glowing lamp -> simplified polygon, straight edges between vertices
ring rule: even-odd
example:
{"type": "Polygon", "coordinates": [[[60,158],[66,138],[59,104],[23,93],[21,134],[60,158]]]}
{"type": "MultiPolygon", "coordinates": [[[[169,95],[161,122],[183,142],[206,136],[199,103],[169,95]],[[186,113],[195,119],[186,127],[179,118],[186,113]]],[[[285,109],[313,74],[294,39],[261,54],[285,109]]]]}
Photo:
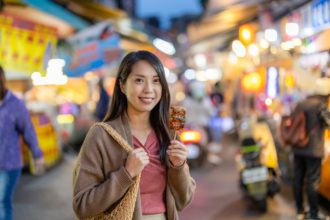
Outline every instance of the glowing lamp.
{"type": "Polygon", "coordinates": [[[239,31],[239,39],[244,45],[248,45],[254,41],[254,38],[255,34],[253,29],[251,25],[247,24],[240,26],[239,31]]]}
{"type": "Polygon", "coordinates": [[[244,75],[241,81],[241,85],[243,90],[247,92],[257,93],[258,92],[262,91],[263,87],[263,80],[261,74],[257,72],[254,72],[244,75]]]}
{"type": "Polygon", "coordinates": [[[201,138],[201,134],[197,131],[193,130],[185,130],[187,131],[183,131],[180,135],[180,140],[183,142],[191,142],[193,143],[200,142],[201,138]]]}

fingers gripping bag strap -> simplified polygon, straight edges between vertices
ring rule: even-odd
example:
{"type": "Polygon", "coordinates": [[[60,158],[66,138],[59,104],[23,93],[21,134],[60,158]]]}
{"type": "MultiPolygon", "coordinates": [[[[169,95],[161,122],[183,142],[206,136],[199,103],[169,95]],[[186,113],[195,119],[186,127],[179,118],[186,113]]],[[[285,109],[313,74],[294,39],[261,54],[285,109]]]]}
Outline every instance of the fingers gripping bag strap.
{"type": "MultiPolygon", "coordinates": [[[[98,215],[88,219],[89,220],[132,220],[136,201],[139,188],[140,176],[139,174],[134,180],[133,184],[131,186],[123,197],[113,210],[106,211],[98,215]]],[[[105,123],[101,122],[97,123],[93,126],[99,126],[103,127],[116,142],[127,152],[133,151],[132,150],[132,148],[122,136],[114,129],[109,125],[105,123]]]]}

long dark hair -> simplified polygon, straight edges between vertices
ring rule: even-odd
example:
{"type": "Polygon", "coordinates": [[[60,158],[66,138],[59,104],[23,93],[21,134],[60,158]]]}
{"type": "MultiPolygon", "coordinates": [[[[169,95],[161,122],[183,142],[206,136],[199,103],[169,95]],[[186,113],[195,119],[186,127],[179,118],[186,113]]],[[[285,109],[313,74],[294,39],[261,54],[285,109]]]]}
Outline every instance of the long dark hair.
{"type": "Polygon", "coordinates": [[[158,140],[160,144],[160,157],[161,161],[165,164],[166,152],[167,147],[170,143],[169,121],[169,117],[170,95],[168,85],[166,80],[163,66],[160,60],[155,55],[150,52],[141,50],[141,51],[132,52],[126,55],[120,64],[115,84],[114,89],[113,95],[111,99],[111,104],[109,109],[103,121],[110,121],[115,119],[122,115],[127,109],[127,100],[125,94],[121,92],[120,85],[121,82],[124,85],[128,77],[132,70],[133,65],[139,61],[143,60],[147,62],[154,68],[158,75],[162,89],[161,99],[157,105],[152,109],[149,120],[151,125],[157,136],[158,140]]]}

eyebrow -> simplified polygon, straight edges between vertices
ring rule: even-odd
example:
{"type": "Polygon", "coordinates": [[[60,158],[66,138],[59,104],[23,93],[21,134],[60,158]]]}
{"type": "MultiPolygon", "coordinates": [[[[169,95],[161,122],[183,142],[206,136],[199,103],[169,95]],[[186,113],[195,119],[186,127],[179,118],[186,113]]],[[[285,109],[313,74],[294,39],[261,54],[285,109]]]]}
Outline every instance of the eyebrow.
{"type": "MultiPolygon", "coordinates": [[[[143,77],[144,78],[146,76],[139,74],[135,74],[136,77],[143,77]]],[[[153,78],[160,78],[158,77],[160,76],[157,75],[153,76],[153,78]]]]}

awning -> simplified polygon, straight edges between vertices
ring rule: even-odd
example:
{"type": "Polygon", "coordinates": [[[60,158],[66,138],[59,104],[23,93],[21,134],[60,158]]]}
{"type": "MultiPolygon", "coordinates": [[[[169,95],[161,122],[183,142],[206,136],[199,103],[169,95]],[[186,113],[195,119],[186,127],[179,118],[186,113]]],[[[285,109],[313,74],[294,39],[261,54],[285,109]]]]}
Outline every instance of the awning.
{"type": "Polygon", "coordinates": [[[81,18],[77,16],[53,2],[49,0],[42,0],[44,1],[36,0],[24,0],[23,2],[39,10],[52,15],[61,19],[65,21],[75,28],[79,30],[88,27],[90,24],[81,18]]]}
{"type": "Polygon", "coordinates": [[[6,5],[2,12],[3,13],[17,17],[34,23],[41,24],[46,26],[51,27],[57,30],[57,35],[61,38],[65,38],[73,34],[75,30],[75,28],[68,23],[58,18],[51,15],[38,10],[32,7],[26,6],[6,5]]]}
{"type": "MultiPolygon", "coordinates": [[[[109,7],[105,5],[93,2],[82,0],[67,0],[65,1],[64,2],[64,6],[68,8],[68,9],[81,16],[92,20],[98,20],[113,19],[117,19],[125,17],[127,17],[127,15],[124,11],[114,8],[109,7]]],[[[39,0],[33,0],[37,2],[39,0]]],[[[63,5],[63,1],[59,1],[62,3],[63,5]]]]}

